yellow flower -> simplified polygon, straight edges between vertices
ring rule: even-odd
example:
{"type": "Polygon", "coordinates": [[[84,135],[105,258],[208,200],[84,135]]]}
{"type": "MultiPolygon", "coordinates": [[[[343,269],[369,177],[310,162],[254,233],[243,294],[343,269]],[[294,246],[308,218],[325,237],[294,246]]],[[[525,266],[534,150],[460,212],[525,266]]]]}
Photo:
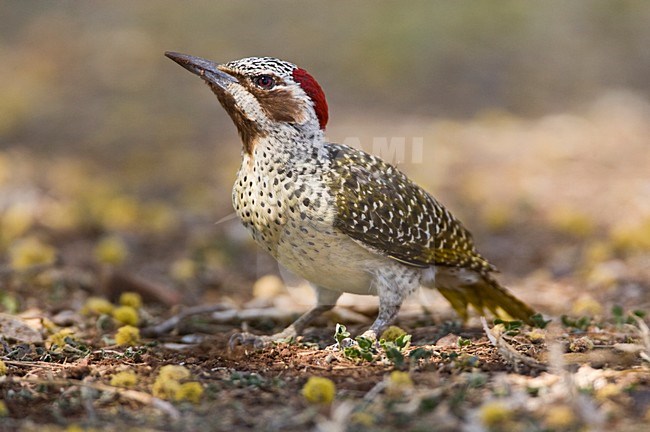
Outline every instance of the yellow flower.
{"type": "Polygon", "coordinates": [[[591,218],[584,214],[574,209],[568,208],[558,208],[553,210],[550,216],[550,221],[553,226],[560,231],[566,234],[572,235],[579,238],[584,238],[590,235],[595,229],[595,224],[591,218]]]}
{"type": "Polygon", "coordinates": [[[179,381],[187,379],[191,377],[191,373],[186,367],[178,365],[164,365],[160,370],[152,388],[152,392],[154,396],[164,399],[177,401],[186,400],[196,403],[198,403],[203,393],[203,389],[199,382],[190,382],[181,384],[179,381]]]}
{"type": "Polygon", "coordinates": [[[4,361],[0,360],[0,376],[3,376],[7,374],[7,371],[8,369],[4,361]]]}
{"type": "Polygon", "coordinates": [[[484,210],[484,218],[485,222],[490,229],[494,231],[498,231],[502,230],[512,223],[513,219],[514,219],[511,211],[509,211],[505,206],[500,206],[498,207],[489,207],[484,210]]]}
{"type": "Polygon", "coordinates": [[[583,315],[596,316],[602,315],[603,310],[603,306],[589,294],[582,294],[577,300],[573,302],[572,313],[579,316],[583,315]]]}
{"type": "Polygon", "coordinates": [[[124,371],[116,373],[112,377],[110,383],[112,386],[121,387],[134,387],[137,383],[138,377],[134,372],[130,371],[124,371]]]}
{"type": "Polygon", "coordinates": [[[9,414],[8,408],[4,402],[5,401],[0,400],[0,417],[7,417],[9,414]]]}
{"type": "Polygon", "coordinates": [[[389,377],[389,383],[392,385],[411,387],[413,386],[413,382],[408,372],[398,371],[392,371],[389,377]]]}
{"type": "Polygon", "coordinates": [[[117,345],[123,346],[127,345],[132,346],[137,345],[140,341],[140,334],[139,329],[130,325],[125,325],[117,330],[115,337],[115,341],[117,345]]]}
{"type": "Polygon", "coordinates": [[[129,306],[133,308],[138,309],[142,307],[142,298],[139,293],[131,292],[123,292],[120,296],[119,303],[124,306],[129,306]]]}
{"type": "Polygon", "coordinates": [[[124,261],[128,254],[127,247],[124,241],[120,238],[116,236],[110,236],[103,239],[97,244],[94,250],[94,254],[97,260],[102,263],[114,265],[119,265],[124,261]]]}
{"type": "Polygon", "coordinates": [[[101,217],[104,224],[107,228],[119,230],[128,229],[132,228],[135,225],[139,215],[139,209],[137,201],[134,198],[126,196],[117,196],[108,200],[105,204],[101,217]]]}
{"type": "Polygon", "coordinates": [[[182,258],[184,259],[179,259],[173,262],[170,271],[171,276],[176,280],[181,281],[186,281],[193,278],[196,274],[196,266],[194,261],[187,258],[182,258]]]}
{"type": "Polygon", "coordinates": [[[596,391],[596,398],[600,401],[604,401],[611,398],[615,397],[621,394],[622,390],[621,387],[616,385],[617,384],[608,383],[596,391]]]}
{"type": "Polygon", "coordinates": [[[329,404],[334,400],[336,392],[335,384],[330,379],[322,377],[310,377],[302,389],[302,394],[308,402],[315,404],[329,404]]]}
{"type": "Polygon", "coordinates": [[[174,380],[178,381],[190,378],[191,374],[189,370],[186,367],[178,365],[166,365],[160,368],[159,374],[159,378],[166,380],[174,380]]]}
{"type": "Polygon", "coordinates": [[[9,252],[11,264],[14,270],[24,270],[36,265],[48,265],[54,263],[56,256],[56,250],[52,247],[41,242],[37,238],[29,237],[15,242],[11,247],[9,252]]]}
{"type": "Polygon", "coordinates": [[[552,430],[558,430],[565,429],[569,427],[576,421],[576,417],[573,411],[569,406],[563,405],[553,406],[549,408],[546,414],[545,420],[546,426],[552,430]]]}
{"type": "Polygon", "coordinates": [[[130,306],[119,306],[113,310],[112,315],[116,320],[123,324],[134,326],[138,325],[139,319],[138,311],[134,308],[130,306]]]}
{"type": "Polygon", "coordinates": [[[401,396],[407,391],[413,388],[414,384],[408,372],[398,371],[392,371],[388,378],[386,390],[387,395],[394,397],[401,396]]]}
{"type": "Polygon", "coordinates": [[[493,401],[485,404],[480,408],[479,414],[481,421],[485,426],[492,427],[502,424],[512,416],[512,411],[507,407],[505,403],[497,401],[493,401]]]}
{"type": "Polygon", "coordinates": [[[34,212],[31,207],[23,203],[17,203],[6,209],[0,218],[0,225],[2,237],[6,240],[12,240],[17,238],[24,234],[33,225],[34,219],[34,212]]]}
{"type": "Polygon", "coordinates": [[[650,250],[650,218],[648,218],[643,221],[635,225],[620,225],[614,228],[610,234],[613,247],[617,250],[623,252],[648,251],[650,250]]]}
{"type": "Polygon", "coordinates": [[[155,233],[167,233],[178,224],[178,220],[174,211],[166,204],[158,202],[154,202],[148,204],[141,209],[142,214],[141,219],[143,222],[143,227],[155,233]]]}
{"type": "Polygon", "coordinates": [[[353,424],[357,424],[369,428],[373,426],[375,422],[375,418],[370,414],[366,412],[361,411],[353,413],[350,417],[350,422],[353,424]]]}
{"type": "Polygon", "coordinates": [[[67,343],[65,339],[72,336],[73,332],[71,329],[65,328],[49,336],[46,341],[46,345],[48,349],[52,349],[56,346],[56,350],[62,350],[67,343]]]}
{"type": "Polygon", "coordinates": [[[92,315],[111,314],[114,307],[112,303],[105,299],[100,297],[89,297],[86,301],[82,309],[82,313],[86,315],[92,315]]]}
{"type": "Polygon", "coordinates": [[[394,341],[398,338],[406,334],[404,330],[397,326],[389,326],[382,334],[380,338],[386,341],[394,341]]]}
{"type": "Polygon", "coordinates": [[[178,381],[171,379],[166,379],[163,377],[159,376],[155,381],[152,387],[152,395],[158,398],[169,400],[173,400],[175,396],[179,390],[181,385],[178,381]]]}
{"type": "Polygon", "coordinates": [[[194,403],[199,403],[203,393],[203,388],[199,382],[187,382],[179,385],[176,389],[174,395],[174,400],[178,401],[187,400],[194,403]]]}
{"type": "Polygon", "coordinates": [[[40,321],[41,325],[45,331],[46,330],[49,333],[53,333],[57,331],[58,327],[51,320],[46,317],[41,317],[40,321]]]}
{"type": "Polygon", "coordinates": [[[609,243],[601,241],[597,241],[588,245],[585,249],[583,256],[584,265],[587,267],[592,267],[607,260],[611,258],[613,254],[613,248],[609,243]]]}

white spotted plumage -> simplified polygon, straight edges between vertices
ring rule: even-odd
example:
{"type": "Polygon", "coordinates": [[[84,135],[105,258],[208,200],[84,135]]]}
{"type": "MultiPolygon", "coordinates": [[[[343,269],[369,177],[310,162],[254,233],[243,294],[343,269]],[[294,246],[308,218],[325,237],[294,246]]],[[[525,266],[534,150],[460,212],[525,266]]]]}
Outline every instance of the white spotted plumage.
{"type": "Polygon", "coordinates": [[[170,57],[207,81],[235,122],[244,142],[243,160],[233,190],[233,204],[236,212],[255,240],[285,266],[310,281],[318,292],[318,305],[285,330],[271,339],[297,335],[318,314],[332,307],[342,292],[379,295],[380,301],[379,315],[366,335],[375,338],[393,321],[404,298],[421,285],[436,286],[463,317],[468,304],[498,312],[499,307],[518,319],[528,320],[533,311],[498,284],[489,274],[495,268],[476,252],[470,234],[456,218],[430,195],[393,166],[372,155],[350,147],[326,142],[322,130],[327,119],[326,106],[320,88],[310,75],[301,75],[303,82],[294,80],[296,68],[295,64],[268,57],[254,57],[218,65],[202,59],[171,53],[170,57]],[[278,82],[278,88],[262,91],[253,84],[260,74],[271,74],[278,82]],[[221,72],[226,73],[227,84],[222,84],[221,72]]]}

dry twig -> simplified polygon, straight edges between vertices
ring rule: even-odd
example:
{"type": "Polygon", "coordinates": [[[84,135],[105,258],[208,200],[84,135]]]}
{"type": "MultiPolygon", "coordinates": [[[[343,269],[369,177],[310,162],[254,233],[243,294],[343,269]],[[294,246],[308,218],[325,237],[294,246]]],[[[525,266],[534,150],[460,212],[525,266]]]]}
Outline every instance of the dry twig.
{"type": "Polygon", "coordinates": [[[485,318],[486,317],[481,317],[481,322],[484,330],[488,338],[494,347],[496,347],[500,355],[508,362],[512,364],[516,369],[519,363],[534,369],[545,371],[549,368],[547,365],[540,362],[531,357],[519,352],[504,339],[501,334],[495,335],[489,327],[485,318]]]}
{"type": "Polygon", "coordinates": [[[141,329],[141,335],[149,337],[158,336],[167,333],[176,327],[180,321],[190,316],[194,315],[210,313],[227,310],[231,308],[229,306],[222,304],[215,304],[211,305],[204,305],[186,308],[177,314],[157,325],[148,327],[141,329]]]}
{"type": "Polygon", "coordinates": [[[171,419],[176,420],[180,419],[180,413],[171,403],[155,397],[147,393],[135,390],[121,388],[108,385],[102,383],[90,382],[72,379],[57,379],[51,380],[45,379],[21,378],[14,381],[20,383],[29,383],[43,385],[75,386],[93,389],[104,392],[110,392],[115,393],[122,398],[141,403],[150,406],[163,412],[168,415],[171,419]]]}

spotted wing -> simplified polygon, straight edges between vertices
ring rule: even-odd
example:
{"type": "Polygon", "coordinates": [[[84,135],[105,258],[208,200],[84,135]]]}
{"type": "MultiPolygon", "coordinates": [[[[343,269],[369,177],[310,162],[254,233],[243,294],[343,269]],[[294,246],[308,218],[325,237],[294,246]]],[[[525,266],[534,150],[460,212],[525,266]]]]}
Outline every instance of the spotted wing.
{"type": "Polygon", "coordinates": [[[456,218],[430,195],[394,167],[367,153],[342,145],[330,145],[330,154],[332,165],[329,182],[334,193],[337,208],[335,227],[363,245],[406,264],[421,267],[436,265],[471,268],[484,273],[495,269],[475,251],[471,235],[456,218]]]}

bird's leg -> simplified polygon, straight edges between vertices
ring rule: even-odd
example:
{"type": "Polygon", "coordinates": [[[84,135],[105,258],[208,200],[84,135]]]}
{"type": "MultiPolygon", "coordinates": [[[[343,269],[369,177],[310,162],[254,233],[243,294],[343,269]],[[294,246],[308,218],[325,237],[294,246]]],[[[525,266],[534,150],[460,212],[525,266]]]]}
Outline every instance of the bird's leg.
{"type": "Polygon", "coordinates": [[[406,269],[403,270],[398,268],[391,271],[381,270],[377,275],[375,282],[378,296],[379,296],[379,311],[376,319],[368,330],[364,332],[361,336],[374,341],[378,341],[384,331],[394,322],[396,317],[405,298],[417,289],[419,283],[412,270],[406,269]]]}
{"type": "Polygon", "coordinates": [[[376,342],[383,333],[394,321],[400,309],[402,298],[399,302],[389,301],[389,299],[381,298],[380,296],[380,302],[378,315],[376,319],[368,330],[364,332],[361,336],[376,342]]]}
{"type": "MultiPolygon", "coordinates": [[[[380,300],[378,316],[369,329],[359,336],[365,338],[377,343],[380,337],[383,333],[394,321],[400,309],[404,296],[399,294],[399,292],[386,295],[379,292],[380,300]]],[[[344,339],[339,343],[330,346],[330,349],[338,349],[350,347],[357,345],[357,341],[350,337],[344,339]]]]}
{"type": "Polygon", "coordinates": [[[301,334],[304,330],[312,321],[323,313],[332,309],[335,305],[338,298],[342,293],[319,287],[315,287],[317,298],[317,305],[302,315],[286,328],[280,332],[270,336],[256,335],[244,332],[235,334],[230,338],[229,345],[231,351],[237,344],[250,345],[257,349],[263,348],[271,343],[284,340],[295,337],[301,334]]]}

